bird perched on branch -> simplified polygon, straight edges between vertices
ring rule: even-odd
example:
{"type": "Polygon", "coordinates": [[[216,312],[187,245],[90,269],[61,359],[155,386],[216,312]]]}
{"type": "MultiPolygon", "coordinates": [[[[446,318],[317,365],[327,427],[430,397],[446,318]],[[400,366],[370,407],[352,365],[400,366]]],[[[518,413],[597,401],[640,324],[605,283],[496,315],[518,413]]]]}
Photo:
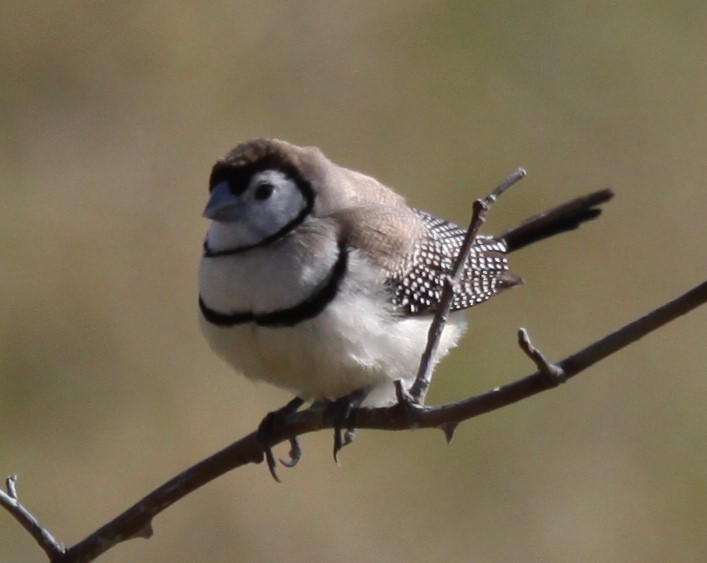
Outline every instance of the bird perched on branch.
{"type": "MultiPolygon", "coordinates": [[[[411,385],[426,343],[430,321],[440,299],[443,284],[460,249],[466,231],[449,222],[407,205],[402,197],[376,179],[332,163],[318,148],[296,146],[280,140],[256,139],[238,145],[213,166],[209,183],[209,198],[203,215],[210,220],[199,271],[199,300],[201,328],[213,350],[248,378],[266,381],[296,394],[295,408],[305,401],[332,401],[365,389],[365,406],[385,405],[395,401],[393,380],[411,385]]],[[[458,342],[467,327],[463,311],[523,282],[509,270],[506,254],[545,237],[573,228],[601,213],[596,206],[612,196],[607,189],[573,201],[495,236],[477,236],[468,256],[451,304],[451,312],[433,361],[438,361],[458,342]]]]}
{"type": "MultiPolygon", "coordinates": [[[[402,197],[372,177],[335,165],[315,147],[300,147],[275,139],[255,139],[237,146],[213,166],[209,183],[209,199],[203,214],[211,221],[205,241],[199,273],[201,328],[214,351],[247,377],[269,382],[307,400],[334,400],[363,388],[369,389],[366,404],[381,405],[394,401],[393,380],[411,383],[425,345],[430,319],[440,298],[442,285],[459,250],[466,230],[407,205],[402,197]]],[[[595,206],[611,197],[607,189],[574,201],[496,236],[478,236],[466,262],[436,359],[440,359],[458,342],[466,327],[463,311],[523,282],[509,270],[506,254],[535,241],[575,227],[600,213],[595,206]]]]}

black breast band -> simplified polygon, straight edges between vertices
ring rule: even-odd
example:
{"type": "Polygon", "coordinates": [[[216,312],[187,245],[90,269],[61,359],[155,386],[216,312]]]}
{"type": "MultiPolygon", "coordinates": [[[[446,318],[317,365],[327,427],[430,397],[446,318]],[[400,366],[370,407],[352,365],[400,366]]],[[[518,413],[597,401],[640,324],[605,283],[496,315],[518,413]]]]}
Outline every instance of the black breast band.
{"type": "Polygon", "coordinates": [[[348,263],[348,254],[345,244],[339,243],[337,259],[327,277],[319,288],[307,298],[293,307],[266,313],[240,312],[225,313],[209,308],[199,294],[199,308],[205,319],[210,323],[218,326],[227,327],[253,322],[259,326],[278,327],[290,327],[319,315],[335,297],[346,271],[348,263]]]}

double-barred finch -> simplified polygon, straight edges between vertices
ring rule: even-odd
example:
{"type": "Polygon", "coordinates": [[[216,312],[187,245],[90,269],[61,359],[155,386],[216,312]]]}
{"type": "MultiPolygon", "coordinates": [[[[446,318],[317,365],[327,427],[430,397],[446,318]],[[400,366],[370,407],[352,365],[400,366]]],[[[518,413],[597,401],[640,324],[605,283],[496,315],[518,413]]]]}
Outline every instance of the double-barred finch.
{"type": "MultiPolygon", "coordinates": [[[[389,404],[395,400],[393,381],[400,378],[408,386],[413,382],[427,337],[430,320],[440,300],[442,285],[461,247],[465,231],[454,224],[408,206],[402,197],[375,179],[332,163],[315,147],[299,147],[280,140],[256,139],[239,145],[214,165],[209,182],[210,196],[203,215],[211,220],[199,272],[201,327],[212,349],[246,377],[265,381],[289,390],[304,400],[335,400],[362,389],[368,390],[366,406],[389,404]]],[[[543,238],[571,229],[601,213],[597,206],[613,196],[608,189],[578,199],[533,218],[497,236],[478,236],[469,254],[434,361],[438,361],[458,342],[466,328],[463,311],[523,282],[508,269],[507,253],[543,238]]]]}

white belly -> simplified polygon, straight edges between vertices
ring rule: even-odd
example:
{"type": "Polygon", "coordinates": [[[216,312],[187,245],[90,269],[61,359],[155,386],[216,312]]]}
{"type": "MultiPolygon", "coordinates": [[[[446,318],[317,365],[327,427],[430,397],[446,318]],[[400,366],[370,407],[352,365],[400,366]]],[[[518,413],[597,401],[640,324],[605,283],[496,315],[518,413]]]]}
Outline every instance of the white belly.
{"type": "MultiPolygon", "coordinates": [[[[201,327],[213,350],[246,377],[271,383],[306,399],[335,399],[365,387],[372,388],[365,404],[369,406],[388,404],[395,400],[393,381],[402,378],[408,387],[414,380],[421,355],[425,347],[431,317],[404,317],[393,315],[380,288],[376,287],[370,268],[354,251],[350,257],[348,272],[336,296],[318,316],[289,327],[267,327],[250,323],[228,327],[215,326],[201,317],[201,327]]],[[[459,340],[466,327],[463,312],[452,313],[438,350],[437,360],[441,359],[459,340]]]]}

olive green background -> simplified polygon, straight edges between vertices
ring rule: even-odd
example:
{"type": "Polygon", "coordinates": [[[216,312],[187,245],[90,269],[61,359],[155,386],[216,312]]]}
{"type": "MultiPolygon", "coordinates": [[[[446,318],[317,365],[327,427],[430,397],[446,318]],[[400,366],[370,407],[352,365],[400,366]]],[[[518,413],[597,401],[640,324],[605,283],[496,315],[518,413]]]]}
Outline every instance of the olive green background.
{"type": "MultiPolygon", "coordinates": [[[[4,2],[0,12],[0,474],[18,473],[21,499],[60,540],[72,544],[179,471],[254,429],[263,414],[287,401],[288,394],[238,377],[209,351],[196,326],[196,270],[206,223],[201,217],[210,165],[233,145],[252,136],[277,136],[298,144],[318,144],[335,162],[372,174],[402,192],[412,204],[465,224],[472,202],[518,165],[526,167],[530,176],[501,199],[488,223],[491,232],[581,193],[611,185],[618,194],[600,221],[512,256],[513,267],[528,284],[468,313],[471,331],[439,370],[429,401],[439,403],[479,393],[533,370],[514,342],[516,328],[523,325],[551,359],[562,357],[704,280],[707,237],[707,5],[703,2],[392,2],[4,2]]],[[[437,431],[394,433],[364,431],[334,466],[329,433],[303,437],[304,460],[277,485],[261,465],[239,469],[189,496],[154,520],[155,537],[119,545],[103,561],[467,561],[490,562],[702,561],[707,555],[706,311],[698,310],[596,366],[563,387],[462,425],[449,448],[437,431]]],[[[0,512],[0,562],[42,561],[44,555],[9,515],[0,512]]]]}

